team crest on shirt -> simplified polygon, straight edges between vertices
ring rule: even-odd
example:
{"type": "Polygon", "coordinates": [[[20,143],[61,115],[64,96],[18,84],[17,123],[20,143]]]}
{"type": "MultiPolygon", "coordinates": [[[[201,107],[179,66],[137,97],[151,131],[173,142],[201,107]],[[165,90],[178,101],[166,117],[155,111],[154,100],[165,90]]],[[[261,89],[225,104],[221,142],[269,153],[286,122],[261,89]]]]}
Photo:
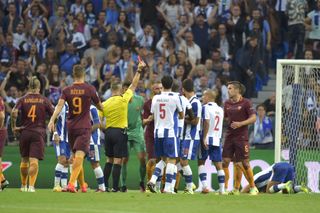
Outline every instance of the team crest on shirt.
{"type": "Polygon", "coordinates": [[[242,109],[242,106],[239,106],[237,107],[239,111],[242,109]]]}

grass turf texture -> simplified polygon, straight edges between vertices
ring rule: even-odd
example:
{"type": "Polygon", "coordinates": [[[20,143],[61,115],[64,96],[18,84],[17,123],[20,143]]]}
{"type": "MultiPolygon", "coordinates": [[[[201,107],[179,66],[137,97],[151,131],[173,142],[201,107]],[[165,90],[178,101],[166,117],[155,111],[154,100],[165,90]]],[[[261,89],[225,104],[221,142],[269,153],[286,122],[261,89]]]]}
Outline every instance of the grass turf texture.
{"type": "Polygon", "coordinates": [[[137,191],[130,191],[126,193],[97,193],[93,192],[72,194],[70,193],[54,193],[49,189],[37,189],[36,193],[23,193],[16,189],[11,188],[0,192],[0,213],[14,213],[19,212],[24,213],[28,212],[33,213],[49,213],[53,212],[66,213],[72,212],[79,213],[85,212],[87,213],[92,212],[107,213],[111,212],[118,213],[131,213],[146,212],[150,213],[167,212],[183,213],[190,212],[234,212],[238,213],[263,212],[280,212],[284,213],[303,212],[309,213],[320,212],[320,194],[299,194],[289,195],[275,194],[277,195],[262,194],[255,196],[244,195],[236,196],[219,196],[212,193],[205,195],[197,193],[193,195],[175,194],[177,195],[161,194],[153,194],[141,193],[137,191]]]}

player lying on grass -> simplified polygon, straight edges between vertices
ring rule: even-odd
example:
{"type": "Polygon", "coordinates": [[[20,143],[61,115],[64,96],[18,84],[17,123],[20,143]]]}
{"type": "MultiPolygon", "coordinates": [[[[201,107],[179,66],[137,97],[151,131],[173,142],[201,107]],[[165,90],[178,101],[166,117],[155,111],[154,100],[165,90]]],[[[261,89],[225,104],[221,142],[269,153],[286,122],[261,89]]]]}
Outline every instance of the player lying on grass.
{"type": "MultiPolygon", "coordinates": [[[[308,193],[312,191],[303,184],[301,185],[293,185],[293,180],[295,177],[294,169],[292,165],[286,162],[280,162],[274,164],[268,168],[258,173],[254,176],[254,180],[255,184],[259,191],[259,192],[274,193],[280,192],[282,190],[283,193],[290,193],[288,194],[301,192],[308,193]]],[[[247,186],[243,188],[242,193],[248,193],[250,188],[248,184],[247,186]]]]}

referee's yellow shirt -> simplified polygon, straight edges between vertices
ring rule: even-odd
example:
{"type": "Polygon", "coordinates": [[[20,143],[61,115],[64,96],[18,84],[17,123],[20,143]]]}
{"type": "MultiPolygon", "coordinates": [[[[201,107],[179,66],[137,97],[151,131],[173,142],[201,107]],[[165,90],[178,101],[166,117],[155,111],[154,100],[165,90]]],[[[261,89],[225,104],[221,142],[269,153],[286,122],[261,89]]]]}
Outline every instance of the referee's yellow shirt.
{"type": "Polygon", "coordinates": [[[127,128],[128,126],[128,104],[130,100],[133,96],[133,92],[131,89],[127,89],[125,93],[121,96],[113,96],[108,99],[102,103],[103,107],[103,111],[102,113],[100,112],[100,116],[103,113],[103,117],[107,118],[106,119],[106,129],[111,127],[114,128],[127,128]]]}

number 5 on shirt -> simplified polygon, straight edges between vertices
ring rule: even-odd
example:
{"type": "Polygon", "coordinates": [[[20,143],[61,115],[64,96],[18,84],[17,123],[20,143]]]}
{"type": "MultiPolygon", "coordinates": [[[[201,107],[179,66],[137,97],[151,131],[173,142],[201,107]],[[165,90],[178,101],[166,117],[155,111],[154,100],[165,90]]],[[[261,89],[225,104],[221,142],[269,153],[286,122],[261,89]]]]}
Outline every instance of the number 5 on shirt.
{"type": "Polygon", "coordinates": [[[166,112],[164,106],[165,108],[166,104],[162,104],[164,103],[160,104],[160,117],[161,119],[165,119],[166,115],[166,112]]]}

